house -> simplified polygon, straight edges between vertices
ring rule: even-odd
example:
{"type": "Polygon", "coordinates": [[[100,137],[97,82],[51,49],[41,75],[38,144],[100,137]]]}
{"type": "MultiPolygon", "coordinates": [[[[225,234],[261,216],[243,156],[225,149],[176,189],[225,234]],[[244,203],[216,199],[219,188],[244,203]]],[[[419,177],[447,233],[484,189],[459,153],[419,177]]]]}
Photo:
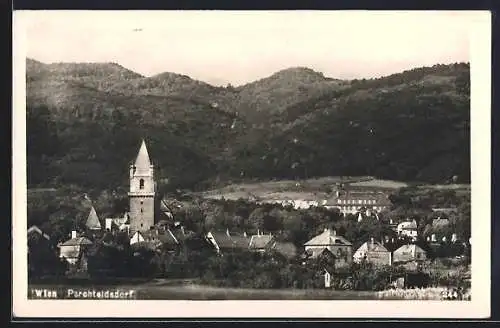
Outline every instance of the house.
{"type": "Polygon", "coordinates": [[[423,261],[427,258],[426,253],[422,248],[414,244],[406,244],[397,249],[393,253],[393,263],[403,262],[418,261],[423,261]]]}
{"type": "Polygon", "coordinates": [[[39,238],[43,239],[47,241],[50,241],[50,237],[46,234],[40,229],[37,226],[33,225],[27,231],[29,241],[30,237],[37,238],[37,239],[39,238]]]}
{"type": "Polygon", "coordinates": [[[416,239],[418,235],[417,224],[415,220],[411,220],[413,221],[407,221],[399,223],[397,227],[397,231],[398,235],[409,237],[415,239],[416,239]]]}
{"type": "Polygon", "coordinates": [[[357,214],[357,220],[358,222],[362,222],[364,220],[369,220],[371,219],[379,221],[379,217],[377,213],[378,212],[374,212],[369,208],[363,207],[362,206],[357,214]]]}
{"type": "Polygon", "coordinates": [[[353,260],[358,263],[364,260],[375,265],[392,265],[392,254],[380,243],[371,238],[371,239],[360,246],[356,251],[353,256],[353,260]]]}
{"type": "Polygon", "coordinates": [[[310,240],[304,244],[306,254],[309,254],[309,258],[317,258],[325,249],[332,253],[335,257],[335,266],[341,266],[350,264],[352,261],[352,244],[343,237],[336,234],[336,231],[331,229],[325,228],[322,233],[314,237],[310,240]]]}
{"type": "Polygon", "coordinates": [[[72,231],[71,239],[65,242],[58,244],[58,247],[60,251],[59,257],[66,260],[69,263],[73,265],[77,263],[81,257],[83,253],[87,251],[89,247],[93,245],[92,241],[85,237],[78,237],[77,233],[76,231],[72,231]]]}
{"type": "Polygon", "coordinates": [[[229,251],[240,251],[249,250],[250,238],[244,235],[240,235],[232,233],[230,233],[228,229],[226,232],[209,232],[206,234],[206,238],[211,245],[215,248],[218,253],[223,253],[229,251]]]}
{"type": "Polygon", "coordinates": [[[347,191],[343,190],[337,192],[335,196],[327,200],[324,206],[329,209],[337,208],[343,215],[358,213],[362,208],[369,209],[373,212],[380,212],[389,208],[392,204],[388,197],[385,193],[377,192],[353,191],[347,191]]]}
{"type": "Polygon", "coordinates": [[[123,217],[111,218],[106,218],[105,221],[105,230],[108,231],[118,230],[121,231],[129,231],[130,224],[129,219],[129,215],[128,213],[124,213],[123,217]]]}
{"type": "Polygon", "coordinates": [[[101,230],[101,224],[96,212],[95,208],[92,206],[86,222],[86,225],[87,229],[92,230],[101,230]]]}
{"type": "Polygon", "coordinates": [[[137,243],[144,242],[145,240],[141,232],[137,231],[132,236],[130,240],[130,245],[136,244],[137,243]]]}
{"type": "Polygon", "coordinates": [[[137,231],[133,236],[130,242],[131,245],[136,245],[133,247],[146,246],[149,248],[155,250],[160,249],[164,249],[170,252],[176,251],[180,245],[179,240],[175,236],[170,229],[160,229],[156,228],[141,232],[137,231]]]}
{"type": "Polygon", "coordinates": [[[253,235],[251,236],[248,248],[253,251],[263,252],[267,251],[270,247],[270,244],[272,244],[274,240],[274,237],[270,234],[267,235],[263,234],[256,234],[258,235],[253,235]]]}
{"type": "Polygon", "coordinates": [[[36,226],[32,226],[27,230],[28,250],[28,255],[34,251],[35,253],[39,251],[49,251],[51,254],[53,250],[50,240],[50,237],[46,234],[40,229],[36,226]]]}

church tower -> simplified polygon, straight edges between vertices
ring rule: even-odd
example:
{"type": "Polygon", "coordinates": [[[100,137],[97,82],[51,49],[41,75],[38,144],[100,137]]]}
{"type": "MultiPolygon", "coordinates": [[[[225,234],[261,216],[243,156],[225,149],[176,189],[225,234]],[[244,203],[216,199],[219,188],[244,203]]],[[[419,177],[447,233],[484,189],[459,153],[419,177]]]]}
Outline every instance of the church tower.
{"type": "Polygon", "coordinates": [[[155,205],[155,197],[156,185],[154,179],[154,166],[151,164],[146,146],[145,141],[143,140],[138,154],[134,164],[130,165],[130,189],[128,194],[129,198],[129,207],[130,233],[132,234],[138,231],[147,231],[154,225],[155,205]]]}

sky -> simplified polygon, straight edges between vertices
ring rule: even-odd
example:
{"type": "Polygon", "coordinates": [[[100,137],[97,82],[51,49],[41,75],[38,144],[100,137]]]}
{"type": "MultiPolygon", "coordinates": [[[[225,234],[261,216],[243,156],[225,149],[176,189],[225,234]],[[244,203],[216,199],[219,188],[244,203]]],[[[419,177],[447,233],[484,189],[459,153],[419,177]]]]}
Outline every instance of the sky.
{"type": "Polygon", "coordinates": [[[301,66],[322,72],[325,76],[344,79],[379,77],[417,67],[469,61],[469,36],[475,15],[469,12],[432,11],[412,12],[324,11],[235,12],[213,11],[126,11],[120,12],[70,11],[25,11],[14,13],[14,29],[25,33],[27,57],[46,63],[59,62],[115,62],[142,75],[150,76],[167,71],[182,74],[216,85],[240,85],[266,77],[282,69],[301,66]]]}

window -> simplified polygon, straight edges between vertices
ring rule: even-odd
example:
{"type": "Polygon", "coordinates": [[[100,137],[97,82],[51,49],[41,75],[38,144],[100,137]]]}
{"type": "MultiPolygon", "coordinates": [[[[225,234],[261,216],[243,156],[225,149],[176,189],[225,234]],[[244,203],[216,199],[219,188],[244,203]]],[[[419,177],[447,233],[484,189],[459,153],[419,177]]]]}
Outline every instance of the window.
{"type": "Polygon", "coordinates": [[[140,179],[139,183],[139,187],[140,189],[144,189],[144,179],[140,179]]]}
{"type": "Polygon", "coordinates": [[[140,203],[142,206],[144,202],[143,201],[142,199],[140,202],[140,203]]]}
{"type": "Polygon", "coordinates": [[[358,200],[358,204],[362,204],[362,200],[358,200]]]}
{"type": "Polygon", "coordinates": [[[141,206],[140,212],[143,213],[143,208],[141,206]]]}
{"type": "Polygon", "coordinates": [[[141,229],[143,227],[143,223],[141,223],[140,227],[141,225],[141,229]]]}

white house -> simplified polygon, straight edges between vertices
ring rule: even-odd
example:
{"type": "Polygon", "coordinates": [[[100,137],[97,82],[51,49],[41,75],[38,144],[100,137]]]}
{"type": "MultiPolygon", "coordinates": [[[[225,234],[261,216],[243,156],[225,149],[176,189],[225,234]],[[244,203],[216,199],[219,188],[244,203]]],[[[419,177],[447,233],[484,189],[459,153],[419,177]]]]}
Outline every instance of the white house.
{"type": "Polygon", "coordinates": [[[399,223],[397,227],[397,233],[402,236],[410,237],[411,238],[416,239],[418,236],[417,224],[415,220],[411,221],[407,221],[399,223]]]}

